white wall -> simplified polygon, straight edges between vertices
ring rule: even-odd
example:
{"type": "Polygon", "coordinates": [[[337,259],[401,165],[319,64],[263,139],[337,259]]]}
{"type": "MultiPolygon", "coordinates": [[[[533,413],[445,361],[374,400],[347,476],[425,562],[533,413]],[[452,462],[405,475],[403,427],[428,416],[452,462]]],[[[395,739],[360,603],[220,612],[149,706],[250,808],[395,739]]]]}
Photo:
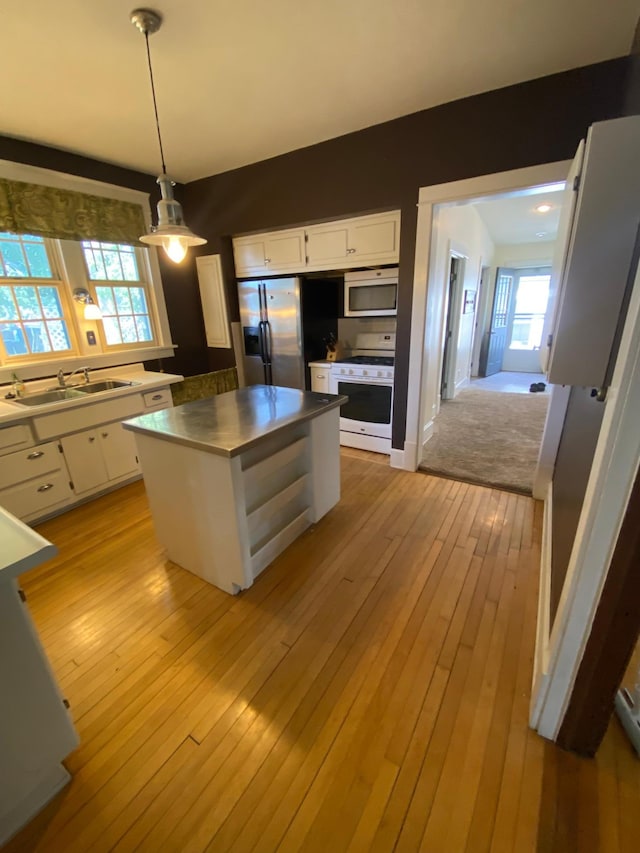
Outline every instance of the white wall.
{"type": "MultiPolygon", "coordinates": [[[[466,205],[436,205],[434,209],[432,239],[432,260],[427,298],[427,334],[432,330],[439,330],[439,339],[443,339],[446,316],[445,312],[451,251],[464,256],[464,279],[459,284],[454,307],[455,319],[452,339],[454,343],[452,373],[454,380],[454,393],[469,382],[474,334],[475,313],[463,314],[463,291],[477,291],[482,266],[493,263],[494,246],[484,223],[473,206],[466,205]]],[[[424,426],[424,437],[428,438],[433,420],[439,408],[440,398],[440,375],[442,363],[442,349],[440,347],[438,371],[424,371],[423,399],[424,403],[422,422],[424,426]]]]}

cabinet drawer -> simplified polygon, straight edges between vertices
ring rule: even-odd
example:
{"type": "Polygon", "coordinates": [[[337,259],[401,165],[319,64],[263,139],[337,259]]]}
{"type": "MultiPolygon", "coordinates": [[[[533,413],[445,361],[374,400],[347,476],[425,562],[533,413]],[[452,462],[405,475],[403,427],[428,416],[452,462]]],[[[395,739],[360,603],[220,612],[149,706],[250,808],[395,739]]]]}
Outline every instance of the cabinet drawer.
{"type": "Polygon", "coordinates": [[[21,482],[41,475],[49,471],[54,471],[62,468],[62,458],[56,442],[52,442],[16,452],[0,458],[0,489],[6,488],[21,482]]]}
{"type": "Polygon", "coordinates": [[[17,449],[22,446],[29,446],[33,444],[33,439],[30,427],[26,424],[18,424],[0,428],[0,454],[7,453],[17,449]]]}
{"type": "Polygon", "coordinates": [[[172,396],[169,388],[160,388],[144,393],[143,396],[145,408],[165,408],[172,405],[172,396]]]}
{"type": "Polygon", "coordinates": [[[37,514],[55,505],[69,500],[72,496],[66,472],[58,470],[10,488],[0,491],[0,503],[7,511],[20,518],[26,518],[37,514]]]}
{"type": "Polygon", "coordinates": [[[329,391],[330,369],[314,368],[310,368],[311,382],[311,390],[315,392],[328,393],[329,391]]]}

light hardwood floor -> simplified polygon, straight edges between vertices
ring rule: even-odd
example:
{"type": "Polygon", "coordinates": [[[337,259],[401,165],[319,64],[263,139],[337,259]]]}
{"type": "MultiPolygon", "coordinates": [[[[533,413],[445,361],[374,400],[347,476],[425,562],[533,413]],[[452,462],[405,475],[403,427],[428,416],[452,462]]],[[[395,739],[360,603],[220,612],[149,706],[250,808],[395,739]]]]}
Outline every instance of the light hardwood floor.
{"type": "Polygon", "coordinates": [[[30,608],[76,721],[82,744],[67,761],[73,783],[6,847],[7,851],[275,851],[530,851],[638,851],[640,767],[614,719],[596,761],[578,759],[543,741],[527,727],[537,593],[541,506],[529,498],[420,474],[396,471],[358,451],[343,451],[343,495],[340,505],[274,562],[250,589],[234,599],[166,561],[154,537],[142,484],[136,483],[39,526],[40,531],[59,546],[59,558],[23,577],[30,608]]]}

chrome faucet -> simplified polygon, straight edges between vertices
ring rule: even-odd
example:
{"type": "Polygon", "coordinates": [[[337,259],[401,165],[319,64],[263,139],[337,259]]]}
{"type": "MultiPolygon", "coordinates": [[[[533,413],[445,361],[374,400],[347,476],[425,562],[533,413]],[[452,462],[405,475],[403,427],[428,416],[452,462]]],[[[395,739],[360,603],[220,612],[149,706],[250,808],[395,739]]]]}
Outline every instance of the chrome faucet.
{"type": "Polygon", "coordinates": [[[82,372],[84,376],[85,384],[90,382],[89,371],[89,367],[80,367],[73,371],[65,378],[64,372],[60,369],[57,374],[57,379],[59,387],[63,388],[68,387],[67,383],[77,372],[82,372]]]}

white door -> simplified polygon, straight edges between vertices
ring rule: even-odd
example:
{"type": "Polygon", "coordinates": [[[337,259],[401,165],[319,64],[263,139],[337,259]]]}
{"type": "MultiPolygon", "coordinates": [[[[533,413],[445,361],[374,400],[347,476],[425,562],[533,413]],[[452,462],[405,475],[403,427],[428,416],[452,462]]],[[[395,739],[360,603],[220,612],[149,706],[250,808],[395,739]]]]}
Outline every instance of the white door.
{"type": "Polygon", "coordinates": [[[135,439],[133,433],[124,429],[120,423],[116,422],[99,428],[100,444],[108,479],[113,480],[137,473],[139,469],[135,439]]]}
{"type": "Polygon", "coordinates": [[[88,430],[83,432],[67,436],[61,439],[64,455],[73,484],[73,489],[76,494],[81,494],[97,487],[106,482],[108,476],[101,451],[99,440],[99,434],[97,430],[88,430]]]}

